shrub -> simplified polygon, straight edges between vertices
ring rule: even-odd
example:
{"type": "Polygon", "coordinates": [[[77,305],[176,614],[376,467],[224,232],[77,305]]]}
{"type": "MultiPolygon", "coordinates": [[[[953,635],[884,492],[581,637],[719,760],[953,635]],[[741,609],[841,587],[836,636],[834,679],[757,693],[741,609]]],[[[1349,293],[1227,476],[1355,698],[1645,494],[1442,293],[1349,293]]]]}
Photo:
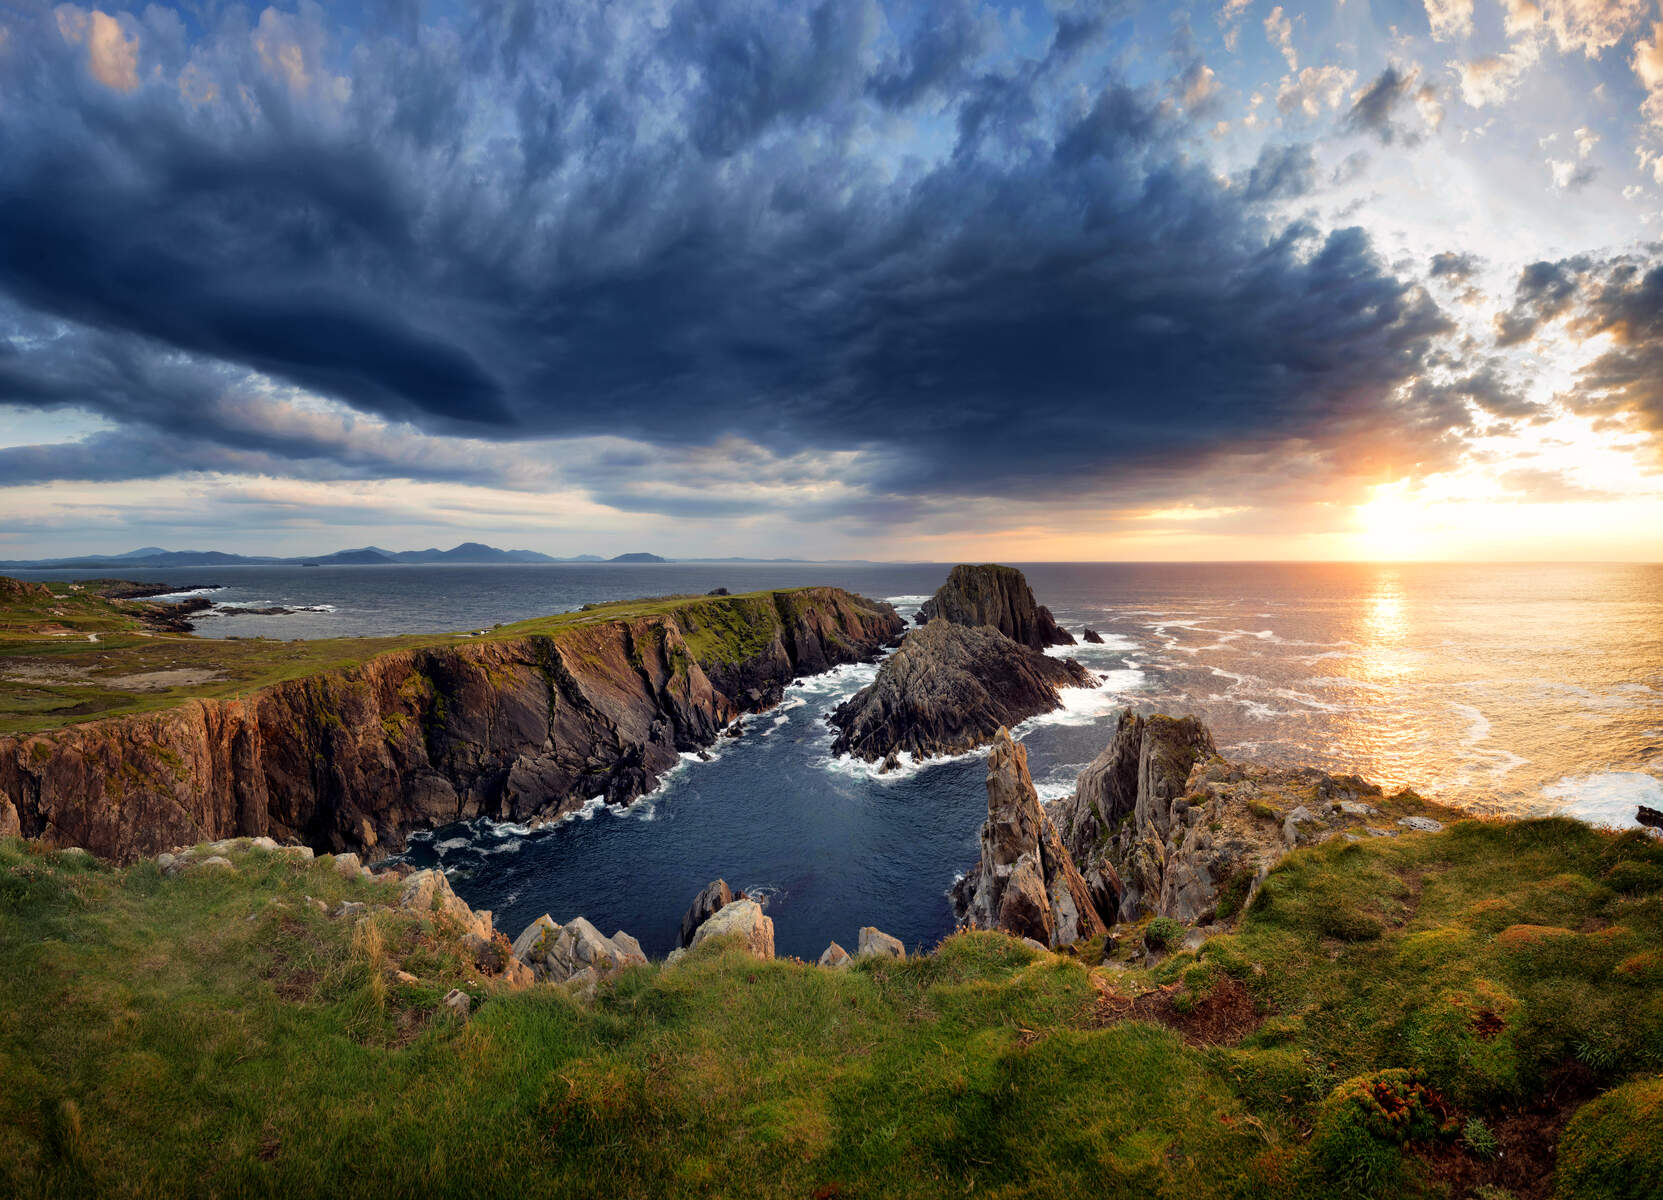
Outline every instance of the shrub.
{"type": "Polygon", "coordinates": [[[1655,1194],[1658,1181],[1663,1178],[1663,1076],[1622,1085],[1587,1104],[1570,1122],[1559,1142],[1556,1196],[1568,1200],[1626,1200],[1655,1194]]]}
{"type": "Polygon", "coordinates": [[[1147,948],[1154,950],[1170,949],[1181,944],[1186,932],[1184,924],[1171,917],[1157,917],[1150,921],[1144,932],[1144,941],[1147,948]]]}
{"type": "Polygon", "coordinates": [[[1454,1132],[1455,1124],[1440,1096],[1422,1083],[1418,1072],[1401,1069],[1389,1069],[1351,1078],[1337,1086],[1322,1103],[1312,1134],[1311,1148],[1314,1164],[1329,1180],[1358,1195],[1399,1195],[1402,1170],[1401,1146],[1407,1142],[1424,1141],[1454,1132]]]}

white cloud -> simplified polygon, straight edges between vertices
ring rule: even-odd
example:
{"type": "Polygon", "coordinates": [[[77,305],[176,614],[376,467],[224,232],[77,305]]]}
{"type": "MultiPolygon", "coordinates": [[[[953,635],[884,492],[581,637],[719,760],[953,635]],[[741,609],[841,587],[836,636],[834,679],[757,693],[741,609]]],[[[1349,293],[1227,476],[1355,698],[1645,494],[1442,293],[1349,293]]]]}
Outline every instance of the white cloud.
{"type": "Polygon", "coordinates": [[[1663,21],[1653,24],[1651,41],[1641,40],[1636,43],[1630,65],[1648,94],[1641,110],[1654,124],[1663,125],[1663,21]]]}
{"type": "Polygon", "coordinates": [[[1308,67],[1281,80],[1276,99],[1278,109],[1285,113],[1298,110],[1311,117],[1318,116],[1324,109],[1335,110],[1344,103],[1347,95],[1356,83],[1357,72],[1328,64],[1318,68],[1308,67]]]}
{"type": "MultiPolygon", "coordinates": [[[[1560,51],[1580,50],[1589,58],[1596,58],[1606,49],[1615,45],[1640,24],[1651,6],[1651,0],[1543,0],[1536,19],[1553,34],[1560,51]]],[[[1511,27],[1513,19],[1511,8],[1508,21],[1511,27]]],[[[1522,3],[1520,10],[1532,7],[1522,3]]],[[[1521,21],[1529,18],[1521,14],[1521,21]]]]}
{"type": "Polygon", "coordinates": [[[1474,0],[1423,0],[1434,39],[1445,40],[1471,35],[1473,26],[1474,0]]]}
{"type": "Polygon", "coordinates": [[[1533,38],[1521,41],[1505,52],[1476,59],[1469,62],[1451,64],[1457,70],[1463,101],[1475,108],[1501,104],[1508,100],[1524,75],[1540,59],[1541,41],[1533,38]]]}
{"type": "Polygon", "coordinates": [[[1292,43],[1292,24],[1281,6],[1276,6],[1263,22],[1267,38],[1273,45],[1278,47],[1286,60],[1290,71],[1297,71],[1299,67],[1297,53],[1292,43]]]}
{"type": "Polygon", "coordinates": [[[140,39],[136,33],[128,37],[118,19],[99,10],[87,11],[66,3],[55,10],[58,31],[67,43],[87,46],[88,68],[95,79],[114,90],[133,91],[138,87],[137,67],[140,39]]]}

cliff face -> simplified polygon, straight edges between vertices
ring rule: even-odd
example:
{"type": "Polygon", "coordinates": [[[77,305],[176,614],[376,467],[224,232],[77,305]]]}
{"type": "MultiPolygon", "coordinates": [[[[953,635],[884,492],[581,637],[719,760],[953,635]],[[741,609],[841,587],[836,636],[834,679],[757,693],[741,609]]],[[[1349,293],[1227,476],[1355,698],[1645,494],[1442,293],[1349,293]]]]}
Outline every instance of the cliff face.
{"type": "Polygon", "coordinates": [[[906,750],[918,758],[963,752],[990,741],[998,731],[1031,716],[1060,708],[1059,687],[1097,687],[1091,674],[1074,661],[1046,656],[985,626],[969,627],[938,619],[908,634],[900,649],[885,661],[875,681],[835,710],[829,719],[839,732],[832,751],[877,761],[906,750]]]}
{"type": "Polygon", "coordinates": [[[23,834],[123,861],[178,844],[236,836],[296,838],[318,849],[379,854],[400,850],[409,831],[480,815],[513,820],[557,816],[598,795],[622,804],[650,790],[684,752],[709,744],[732,717],[772,705],[792,678],[871,657],[902,631],[893,609],[832,588],[703,601],[635,618],[571,626],[548,634],[389,653],[345,670],[294,680],[236,699],[195,701],[152,714],[91,722],[44,733],[0,739],[0,829],[15,824],[23,834]]]}
{"type": "Polygon", "coordinates": [[[1021,570],[999,564],[963,565],[954,566],[945,584],[919,610],[919,621],[924,624],[938,617],[955,624],[970,626],[990,625],[1015,641],[1040,651],[1051,645],[1074,645],[1073,637],[1058,627],[1048,608],[1038,604],[1021,570]]]}

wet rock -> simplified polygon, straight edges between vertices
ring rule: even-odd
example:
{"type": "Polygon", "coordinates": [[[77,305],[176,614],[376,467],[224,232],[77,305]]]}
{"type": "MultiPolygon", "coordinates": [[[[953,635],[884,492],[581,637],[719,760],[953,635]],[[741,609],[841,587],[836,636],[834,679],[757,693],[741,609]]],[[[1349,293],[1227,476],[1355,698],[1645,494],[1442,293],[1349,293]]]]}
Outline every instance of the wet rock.
{"type": "Polygon", "coordinates": [[[1640,805],[1637,810],[1636,819],[1640,825],[1663,830],[1663,812],[1645,805],[1640,805]]]}
{"type": "Polygon", "coordinates": [[[694,899],[682,919],[678,937],[678,947],[683,948],[690,946],[699,926],[726,905],[732,902],[734,897],[729,885],[722,878],[709,883],[694,899]]]}
{"type": "Polygon", "coordinates": [[[975,867],[954,887],[953,902],[959,917],[975,928],[1003,930],[1018,937],[1031,937],[1053,948],[1105,933],[1107,926],[1103,912],[1038,800],[1027,768],[1026,749],[1013,741],[1006,729],[999,730],[990,753],[987,772],[988,816],[981,829],[981,855],[975,867]]]}
{"type": "Polygon", "coordinates": [[[1083,630],[1083,642],[1091,644],[1103,644],[1103,639],[1100,633],[1088,627],[1083,630]]]}
{"type": "Polygon", "coordinates": [[[955,565],[942,587],[920,607],[919,620],[924,624],[938,617],[954,624],[969,626],[992,626],[1011,639],[1038,651],[1053,645],[1074,645],[1074,639],[1057,625],[1049,610],[1038,604],[1021,570],[999,564],[955,565]]]}
{"type": "Polygon", "coordinates": [[[833,711],[829,721],[838,731],[832,751],[882,763],[906,750],[916,758],[962,753],[988,742],[999,729],[1061,706],[1060,687],[1098,687],[1090,673],[1072,660],[1052,658],[1016,642],[989,627],[970,627],[938,620],[909,634],[897,651],[883,662],[875,681],[833,711]]]}
{"type": "Polygon", "coordinates": [[[900,940],[868,925],[859,929],[856,958],[879,957],[904,960],[906,956],[904,946],[900,940]]]}
{"type": "Polygon", "coordinates": [[[774,956],[774,922],[764,914],[760,905],[747,897],[741,897],[728,903],[701,924],[695,932],[689,949],[696,948],[707,940],[738,935],[747,951],[759,958],[771,960],[774,956]]]}

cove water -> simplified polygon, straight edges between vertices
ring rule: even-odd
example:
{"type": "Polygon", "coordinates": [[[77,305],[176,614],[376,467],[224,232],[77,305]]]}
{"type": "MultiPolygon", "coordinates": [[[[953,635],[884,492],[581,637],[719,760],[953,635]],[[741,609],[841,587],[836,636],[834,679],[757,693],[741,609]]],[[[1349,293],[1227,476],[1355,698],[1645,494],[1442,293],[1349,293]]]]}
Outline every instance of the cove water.
{"type": "MultiPolygon", "coordinates": [[[[1106,678],[1101,690],[1064,692],[1068,707],[1019,728],[1042,797],[1062,796],[1108,739],[1119,706],[1199,715],[1229,757],[1360,773],[1390,789],[1411,785],[1432,798],[1483,813],[1565,812],[1605,824],[1631,824],[1637,804],[1663,805],[1663,567],[1648,565],[1018,564],[1067,630],[1099,629],[1106,643],[1057,648],[1106,678]]],[[[621,812],[595,803],[557,825],[536,830],[476,821],[414,838],[411,860],[444,866],[458,892],[513,933],[545,911],[559,921],[583,913],[606,933],[625,928],[654,956],[668,952],[685,905],[713,877],[767,894],[779,953],[815,957],[832,938],[851,948],[861,925],[874,924],[916,948],[930,946],[952,930],[946,889],[974,860],[986,802],[979,754],[878,776],[866,765],[831,758],[826,713],[874,676],[875,666],[855,666],[801,682],[772,712],[746,718],[744,738],[719,742],[710,763],[687,759],[654,794],[621,812]]],[[[892,601],[908,615],[944,580],[948,565],[845,563],[191,568],[141,572],[145,580],[222,586],[211,597],[223,605],[310,607],[288,616],[229,615],[200,621],[203,636],[345,636],[480,628],[598,601],[727,587],[734,592],[824,582],[892,601]]]]}

